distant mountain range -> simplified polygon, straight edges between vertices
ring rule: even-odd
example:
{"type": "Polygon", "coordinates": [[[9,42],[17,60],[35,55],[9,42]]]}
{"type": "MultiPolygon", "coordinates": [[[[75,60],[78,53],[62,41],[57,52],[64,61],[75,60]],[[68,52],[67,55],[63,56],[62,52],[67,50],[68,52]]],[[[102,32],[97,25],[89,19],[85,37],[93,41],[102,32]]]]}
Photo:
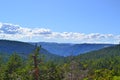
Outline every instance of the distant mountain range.
{"type": "Polygon", "coordinates": [[[30,43],[34,45],[36,44],[40,45],[45,49],[51,53],[62,56],[68,56],[73,55],[74,56],[88,52],[101,49],[107,47],[113,46],[113,44],[86,44],[88,43],[80,44],[71,44],[67,43],[69,44],[61,43],[54,43],[44,42],[41,42],[37,43],[30,43]]]}
{"type": "Polygon", "coordinates": [[[33,52],[35,48],[35,44],[39,45],[43,46],[42,47],[40,51],[42,53],[48,56],[68,56],[72,55],[74,56],[88,52],[101,49],[107,47],[113,46],[113,44],[86,44],[88,43],[81,44],[77,44],[61,43],[56,43],[44,42],[32,43],[22,42],[16,41],[4,40],[0,40],[0,52],[2,53],[6,53],[10,54],[15,52],[18,53],[22,55],[22,54],[27,55],[33,52]]]}
{"type": "MultiPolygon", "coordinates": [[[[13,53],[16,53],[22,56],[25,56],[23,57],[30,55],[28,54],[33,54],[34,49],[35,51],[35,46],[28,43],[16,41],[4,40],[0,40],[0,52],[1,54],[6,53],[4,54],[9,54],[9,55],[13,53]]],[[[43,56],[44,55],[47,60],[53,60],[57,59],[62,58],[62,57],[55,54],[53,54],[47,51],[46,49],[42,48],[41,47],[40,52],[43,56]]]]}

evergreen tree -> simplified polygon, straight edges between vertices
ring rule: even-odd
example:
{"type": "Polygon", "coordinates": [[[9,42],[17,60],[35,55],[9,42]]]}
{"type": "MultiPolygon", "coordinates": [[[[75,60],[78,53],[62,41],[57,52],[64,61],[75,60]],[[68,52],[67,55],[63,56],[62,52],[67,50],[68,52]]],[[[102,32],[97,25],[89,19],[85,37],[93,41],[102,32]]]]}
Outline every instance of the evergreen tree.
{"type": "Polygon", "coordinates": [[[19,68],[22,68],[20,67],[24,64],[22,64],[22,60],[20,56],[15,53],[11,55],[6,65],[5,64],[4,73],[1,75],[3,75],[2,78],[4,80],[13,80],[18,78],[20,76],[16,74],[18,73],[16,73],[19,68]]]}

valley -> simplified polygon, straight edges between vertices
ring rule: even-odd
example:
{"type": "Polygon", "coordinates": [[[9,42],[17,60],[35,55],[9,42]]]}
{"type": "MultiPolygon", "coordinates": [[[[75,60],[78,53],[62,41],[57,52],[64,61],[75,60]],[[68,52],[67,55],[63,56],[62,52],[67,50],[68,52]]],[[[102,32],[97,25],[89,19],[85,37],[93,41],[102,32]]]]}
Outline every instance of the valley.
{"type": "Polygon", "coordinates": [[[97,80],[119,80],[120,76],[120,66],[119,68],[120,60],[120,45],[110,44],[80,44],[52,43],[45,42],[31,43],[22,42],[16,41],[4,40],[0,40],[0,79],[3,80],[15,79],[15,80],[19,79],[24,80],[32,80],[36,79],[45,80],[70,80],[97,80]],[[38,73],[31,73],[31,69],[33,72],[35,69],[34,65],[35,63],[37,68],[38,73]],[[34,62],[33,55],[36,56],[36,63],[34,62]],[[36,77],[36,74],[40,76],[36,77]],[[74,52],[75,54],[71,53],[74,52]]]}

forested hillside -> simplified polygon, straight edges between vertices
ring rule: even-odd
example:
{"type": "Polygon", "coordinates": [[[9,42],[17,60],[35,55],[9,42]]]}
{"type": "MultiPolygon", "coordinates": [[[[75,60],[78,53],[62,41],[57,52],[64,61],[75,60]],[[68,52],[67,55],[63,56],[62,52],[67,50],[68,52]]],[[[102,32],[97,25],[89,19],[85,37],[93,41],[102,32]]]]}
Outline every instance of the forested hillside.
{"type": "Polygon", "coordinates": [[[74,62],[75,61],[83,65],[83,68],[88,70],[88,71],[87,75],[86,80],[120,80],[120,45],[115,46],[102,49],[97,51],[93,51],[85,54],[82,54],[74,58],[74,62]]]}
{"type": "Polygon", "coordinates": [[[106,47],[103,49],[98,50],[90,52],[76,56],[70,56],[63,58],[59,59],[57,56],[54,60],[51,60],[52,58],[46,61],[47,57],[42,54],[40,50],[43,49],[39,46],[36,46],[32,52],[32,54],[28,54],[27,58],[25,59],[18,53],[9,54],[5,53],[0,53],[0,80],[120,80],[120,45],[116,45],[111,47],[106,47]]]}

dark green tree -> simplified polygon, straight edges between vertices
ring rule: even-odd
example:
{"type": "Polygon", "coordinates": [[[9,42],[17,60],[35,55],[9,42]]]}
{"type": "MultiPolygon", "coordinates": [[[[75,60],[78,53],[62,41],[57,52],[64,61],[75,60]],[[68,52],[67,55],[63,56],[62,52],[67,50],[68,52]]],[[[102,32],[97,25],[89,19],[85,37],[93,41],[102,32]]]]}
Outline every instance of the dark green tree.
{"type": "Polygon", "coordinates": [[[19,78],[19,75],[16,73],[18,69],[22,67],[23,63],[22,65],[22,60],[20,56],[15,53],[11,55],[8,61],[5,66],[4,71],[4,73],[2,75],[2,79],[5,80],[13,80],[19,78]]]}

